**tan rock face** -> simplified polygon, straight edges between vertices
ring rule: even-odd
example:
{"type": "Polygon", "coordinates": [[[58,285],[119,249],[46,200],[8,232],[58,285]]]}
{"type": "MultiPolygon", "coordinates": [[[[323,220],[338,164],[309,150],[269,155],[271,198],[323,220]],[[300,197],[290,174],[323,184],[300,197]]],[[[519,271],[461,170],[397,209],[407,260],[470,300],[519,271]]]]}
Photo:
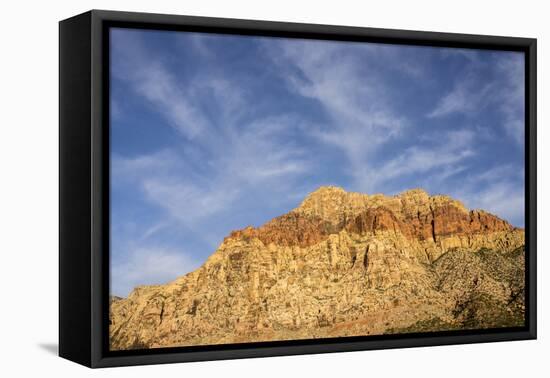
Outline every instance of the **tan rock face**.
{"type": "Polygon", "coordinates": [[[372,195],[345,192],[342,188],[322,187],[307,197],[299,207],[257,228],[250,227],[231,233],[201,268],[166,285],[138,287],[126,299],[111,300],[110,330],[111,349],[126,349],[264,341],[440,330],[444,329],[505,327],[523,324],[524,231],[491,214],[479,210],[468,211],[461,203],[446,196],[430,196],[422,190],[411,190],[396,196],[372,195]]]}

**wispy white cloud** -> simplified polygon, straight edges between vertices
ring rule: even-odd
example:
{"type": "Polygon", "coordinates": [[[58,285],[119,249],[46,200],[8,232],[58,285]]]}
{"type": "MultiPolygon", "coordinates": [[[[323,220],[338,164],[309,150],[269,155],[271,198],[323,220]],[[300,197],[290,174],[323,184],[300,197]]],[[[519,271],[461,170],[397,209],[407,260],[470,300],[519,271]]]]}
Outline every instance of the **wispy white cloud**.
{"type": "Polygon", "coordinates": [[[504,84],[499,93],[498,99],[500,102],[500,109],[504,116],[504,128],[519,144],[524,145],[525,123],[525,87],[524,83],[525,77],[525,63],[523,54],[516,54],[500,61],[497,67],[501,75],[505,77],[504,84]]]}
{"type": "Polygon", "coordinates": [[[259,191],[265,194],[281,191],[291,185],[293,179],[304,173],[312,164],[300,146],[284,137],[297,121],[290,117],[276,117],[258,120],[248,125],[240,132],[227,133],[223,153],[209,156],[209,160],[202,162],[206,165],[198,170],[174,149],[164,150],[155,153],[129,158],[118,156],[112,157],[112,171],[117,183],[132,183],[141,189],[147,201],[160,207],[176,219],[189,225],[224,211],[230,210],[235,203],[245,191],[259,191]]]}
{"type": "MultiPolygon", "coordinates": [[[[110,161],[114,187],[119,189],[134,188],[141,194],[141,200],[154,207],[159,215],[131,232],[135,241],[129,246],[122,242],[117,243],[119,250],[116,255],[128,255],[128,259],[114,259],[112,263],[113,292],[124,294],[134,285],[148,283],[165,282],[197,266],[197,262],[184,254],[157,245],[159,233],[175,230],[187,230],[204,245],[214,248],[224,235],[213,235],[200,227],[230,212],[237,213],[243,209],[238,206],[256,191],[273,198],[273,202],[289,200],[274,194],[288,189],[290,194],[293,180],[305,171],[310,163],[300,146],[289,138],[302,121],[291,115],[269,116],[255,116],[255,99],[245,96],[243,83],[234,78],[215,74],[217,68],[212,66],[207,75],[199,73],[186,81],[173,73],[161,56],[146,55],[139,36],[125,33],[124,40],[116,40],[118,53],[126,55],[114,69],[115,77],[129,85],[136,97],[141,99],[178,132],[179,138],[175,138],[173,145],[152,153],[130,156],[114,154],[110,161]],[[148,244],[151,248],[140,248],[148,244]]],[[[203,56],[210,56],[207,44],[195,39],[193,46],[203,56]]]]}
{"type": "MultiPolygon", "coordinates": [[[[183,222],[189,226],[230,210],[246,191],[263,191],[268,195],[291,185],[293,179],[310,167],[310,159],[289,136],[303,121],[291,115],[260,117],[251,117],[254,113],[254,98],[246,98],[241,85],[228,77],[198,74],[182,83],[159,58],[146,53],[138,35],[124,34],[124,39],[114,42],[126,49],[122,53],[128,58],[116,74],[118,78],[130,83],[136,94],[152,104],[155,111],[171,117],[171,125],[176,127],[184,138],[193,140],[193,146],[187,144],[185,149],[173,147],[150,154],[130,157],[116,156],[112,157],[112,172],[118,183],[131,183],[141,190],[146,201],[161,208],[172,218],[172,222],[183,222]],[[206,99],[210,108],[210,113],[199,105],[206,99]],[[212,119],[212,108],[218,114],[212,119]],[[195,166],[197,161],[201,161],[200,167],[195,166]]],[[[197,36],[192,44],[202,56],[212,56],[205,41],[197,36]]],[[[216,71],[214,66],[209,72],[216,71]]]]}
{"type": "Polygon", "coordinates": [[[192,271],[198,267],[199,263],[190,255],[178,250],[155,247],[136,247],[127,253],[124,259],[118,263],[113,264],[111,268],[111,286],[113,294],[121,296],[127,296],[132,289],[140,285],[145,285],[164,284],[185,274],[192,271]]]}
{"type": "Polygon", "coordinates": [[[430,118],[439,118],[458,113],[468,116],[475,115],[490,106],[494,107],[501,115],[501,126],[506,133],[520,144],[524,144],[524,103],[525,99],[524,74],[525,66],[523,53],[509,53],[505,56],[500,56],[497,62],[488,67],[486,62],[480,60],[476,52],[465,50],[460,50],[453,51],[448,49],[443,51],[444,56],[460,55],[466,57],[467,61],[461,74],[457,75],[453,87],[446,95],[442,97],[432,110],[426,115],[430,118]],[[489,67],[493,71],[489,73],[486,72],[489,67]]]}
{"type": "Polygon", "coordinates": [[[524,180],[524,168],[521,166],[517,166],[513,164],[506,164],[502,165],[497,165],[490,169],[480,173],[474,176],[476,182],[492,182],[501,181],[504,179],[517,180],[521,181],[524,180]]]}
{"type": "Polygon", "coordinates": [[[477,174],[472,174],[466,175],[460,183],[453,188],[449,188],[449,192],[462,200],[469,208],[478,209],[483,209],[511,222],[517,226],[523,226],[525,211],[524,169],[513,164],[497,165],[492,168],[477,174]]]}
{"type": "MultiPolygon", "coordinates": [[[[191,79],[184,81],[172,72],[166,61],[159,57],[151,56],[143,46],[138,31],[125,31],[121,33],[113,33],[113,44],[117,45],[116,54],[120,55],[112,69],[113,75],[117,78],[129,84],[135,92],[150,104],[152,110],[162,117],[183,136],[191,140],[195,140],[199,137],[206,139],[211,139],[217,136],[213,131],[218,125],[212,123],[211,118],[206,115],[201,102],[208,98],[216,104],[228,121],[243,106],[241,88],[237,85],[232,85],[227,79],[212,72],[208,75],[197,75],[191,79]]],[[[202,42],[198,42],[202,37],[190,37],[193,44],[203,55],[208,53],[206,45],[202,42]]]]}
{"type": "Polygon", "coordinates": [[[112,154],[110,161],[111,167],[111,175],[117,180],[113,180],[113,184],[117,185],[129,183],[127,181],[137,181],[145,177],[153,175],[167,175],[180,167],[184,162],[172,149],[164,149],[154,153],[135,156],[131,157],[127,157],[116,154],[112,154]]]}
{"type": "Polygon", "coordinates": [[[453,90],[443,97],[436,107],[428,115],[429,118],[435,118],[445,116],[454,113],[472,113],[481,111],[486,103],[486,97],[490,94],[493,89],[493,84],[488,84],[480,88],[479,88],[474,78],[470,77],[457,83],[453,90]]]}
{"type": "Polygon", "coordinates": [[[202,57],[211,58],[215,56],[215,52],[212,51],[209,46],[209,43],[215,41],[217,36],[219,39],[219,35],[215,36],[205,33],[190,33],[184,40],[180,40],[182,49],[189,49],[189,41],[196,52],[202,57]]]}
{"type": "MultiPolygon", "coordinates": [[[[288,184],[293,177],[307,169],[310,162],[299,146],[287,137],[302,122],[291,115],[250,117],[254,114],[254,99],[245,95],[242,83],[221,75],[216,75],[217,68],[211,65],[207,75],[199,73],[184,83],[172,73],[161,57],[156,57],[146,54],[138,35],[124,31],[115,42],[122,49],[117,53],[125,55],[124,65],[114,68],[115,76],[131,85],[137,95],[150,102],[158,113],[169,118],[171,125],[181,132],[182,137],[193,140],[193,145],[183,151],[168,149],[145,155],[130,157],[114,156],[112,165],[113,173],[119,181],[132,180],[140,187],[148,201],[159,206],[176,218],[190,223],[228,209],[238,199],[244,188],[264,188],[268,193],[288,184]],[[200,159],[202,167],[192,166],[200,159]],[[203,102],[208,102],[209,110],[205,110],[203,102]]],[[[190,39],[191,45],[200,55],[208,57],[212,55],[206,42],[210,37],[196,34],[190,39]]]]}
{"type": "Polygon", "coordinates": [[[161,114],[165,115],[175,128],[190,139],[194,138],[204,130],[206,129],[207,124],[206,120],[196,107],[193,106],[185,95],[183,89],[176,84],[178,80],[160,65],[151,65],[144,67],[140,67],[135,71],[136,77],[133,78],[137,92],[152,103],[161,114]]]}
{"type": "Polygon", "coordinates": [[[440,167],[452,165],[474,155],[474,151],[470,149],[459,150],[455,149],[450,150],[445,148],[438,148],[428,149],[421,147],[411,147],[398,157],[389,161],[383,165],[376,176],[381,180],[386,180],[407,175],[412,175],[427,172],[440,167]]]}
{"type": "Polygon", "coordinates": [[[223,156],[224,171],[233,177],[253,185],[264,183],[267,180],[278,180],[285,176],[292,176],[304,172],[312,163],[303,148],[290,138],[293,129],[299,126],[300,120],[290,116],[280,116],[261,119],[252,122],[245,128],[232,136],[230,153],[223,156]]]}
{"type": "Polygon", "coordinates": [[[110,100],[109,110],[110,112],[110,117],[114,120],[120,119],[120,117],[122,113],[119,102],[114,99],[113,95],[110,100]]]}
{"type": "Polygon", "coordinates": [[[112,67],[112,72],[115,77],[129,83],[138,94],[148,101],[151,107],[161,115],[177,130],[185,136],[192,139],[203,130],[207,121],[190,102],[185,93],[186,89],[166,67],[161,60],[152,58],[143,47],[136,31],[115,32],[111,36],[113,45],[117,46],[115,53],[119,55],[112,67]]]}
{"type": "Polygon", "coordinates": [[[523,186],[519,182],[505,181],[499,181],[495,183],[489,183],[485,186],[472,192],[457,192],[457,196],[462,199],[468,207],[476,209],[483,209],[511,222],[517,226],[523,226],[525,211],[525,194],[523,186]]]}
{"type": "MultiPolygon", "coordinates": [[[[442,180],[458,173],[465,169],[464,161],[476,155],[476,151],[470,146],[475,138],[475,133],[467,128],[454,131],[446,132],[444,134],[436,133],[430,137],[433,143],[429,145],[415,145],[406,149],[398,155],[392,158],[386,160],[372,172],[368,173],[365,178],[376,184],[377,187],[387,187],[386,183],[394,179],[400,179],[412,176],[417,178],[419,174],[423,174],[423,180],[417,179],[417,182],[435,180],[442,180]]],[[[397,192],[408,188],[397,187],[397,192]]]]}
{"type": "Polygon", "coordinates": [[[158,205],[180,221],[190,225],[227,209],[234,201],[240,192],[240,188],[232,186],[220,188],[214,187],[200,187],[184,180],[174,180],[164,177],[154,177],[145,178],[141,184],[148,200],[152,203],[158,205]]]}
{"type": "Polygon", "coordinates": [[[480,62],[479,50],[474,49],[452,48],[443,48],[439,50],[439,54],[443,57],[451,57],[449,58],[461,57],[467,60],[471,63],[478,65],[480,62]]]}
{"type": "Polygon", "coordinates": [[[234,185],[217,188],[214,182],[201,182],[201,177],[193,174],[193,170],[180,155],[173,150],[164,150],[156,153],[129,158],[117,156],[112,158],[113,176],[117,178],[115,183],[135,185],[141,191],[148,202],[161,208],[174,218],[170,222],[178,221],[179,222],[192,223],[228,207],[239,192],[234,185]],[[179,172],[186,172],[188,175],[183,175],[179,172]]]}
{"type": "Polygon", "coordinates": [[[356,54],[349,54],[350,45],[345,48],[340,44],[331,44],[310,41],[304,42],[291,41],[293,42],[281,42],[276,50],[271,46],[271,53],[281,69],[281,74],[291,90],[303,96],[318,101],[331,120],[330,124],[312,129],[311,134],[326,143],[338,147],[347,155],[350,165],[349,174],[355,178],[356,184],[366,190],[371,188],[369,182],[364,180],[365,174],[370,168],[369,158],[382,144],[400,133],[405,124],[405,119],[397,114],[389,104],[384,85],[380,82],[375,70],[369,71],[369,60],[360,58],[376,47],[370,46],[357,47],[356,54]]]}

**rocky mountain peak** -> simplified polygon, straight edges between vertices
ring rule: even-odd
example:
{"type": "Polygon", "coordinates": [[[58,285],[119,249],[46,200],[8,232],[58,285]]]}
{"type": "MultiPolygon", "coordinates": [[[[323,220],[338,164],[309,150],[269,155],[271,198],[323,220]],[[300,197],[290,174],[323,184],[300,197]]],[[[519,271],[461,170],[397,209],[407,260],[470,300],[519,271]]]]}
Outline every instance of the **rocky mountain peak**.
{"type": "Polygon", "coordinates": [[[306,198],[311,198],[327,196],[328,195],[344,194],[348,193],[342,187],[336,186],[328,185],[326,186],[321,186],[309,194],[306,198]]]}
{"type": "Polygon", "coordinates": [[[110,334],[112,349],[125,349],[346,336],[488,327],[518,326],[523,323],[524,231],[485,211],[468,209],[459,201],[444,195],[430,195],[422,189],[414,189],[392,196],[346,192],[342,187],[320,187],[308,195],[299,207],[258,227],[249,227],[232,232],[200,268],[165,285],[143,286],[135,289],[128,298],[112,298],[110,334]]]}
{"type": "Polygon", "coordinates": [[[344,212],[350,209],[363,207],[369,195],[356,193],[348,193],[342,187],[328,186],[322,186],[308,195],[295,211],[304,215],[315,216],[334,221],[337,218],[344,212]]]}

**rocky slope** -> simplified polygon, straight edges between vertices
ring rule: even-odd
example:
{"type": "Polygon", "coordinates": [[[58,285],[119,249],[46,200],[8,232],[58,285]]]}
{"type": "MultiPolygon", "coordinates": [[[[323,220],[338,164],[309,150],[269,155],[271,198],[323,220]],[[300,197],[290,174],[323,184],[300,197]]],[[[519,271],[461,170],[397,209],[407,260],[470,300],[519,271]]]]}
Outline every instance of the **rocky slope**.
{"type": "Polygon", "coordinates": [[[136,287],[128,297],[111,300],[110,323],[110,341],[112,350],[311,338],[460,329],[520,326],[524,321],[524,231],[487,212],[467,209],[458,201],[446,196],[429,196],[426,192],[416,189],[394,196],[349,193],[337,187],[322,187],[308,196],[299,207],[257,228],[250,227],[231,233],[200,268],[166,285],[136,287]]]}

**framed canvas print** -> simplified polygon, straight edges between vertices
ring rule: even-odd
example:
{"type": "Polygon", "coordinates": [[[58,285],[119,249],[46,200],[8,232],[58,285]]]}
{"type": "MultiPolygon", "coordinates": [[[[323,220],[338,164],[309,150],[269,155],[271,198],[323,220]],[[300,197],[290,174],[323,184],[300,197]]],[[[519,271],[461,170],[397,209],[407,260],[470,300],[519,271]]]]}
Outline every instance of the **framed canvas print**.
{"type": "Polygon", "coordinates": [[[92,11],[60,22],[60,356],[88,366],[99,367],[528,339],[536,338],[536,40],[532,39],[102,11],[92,11]]]}

